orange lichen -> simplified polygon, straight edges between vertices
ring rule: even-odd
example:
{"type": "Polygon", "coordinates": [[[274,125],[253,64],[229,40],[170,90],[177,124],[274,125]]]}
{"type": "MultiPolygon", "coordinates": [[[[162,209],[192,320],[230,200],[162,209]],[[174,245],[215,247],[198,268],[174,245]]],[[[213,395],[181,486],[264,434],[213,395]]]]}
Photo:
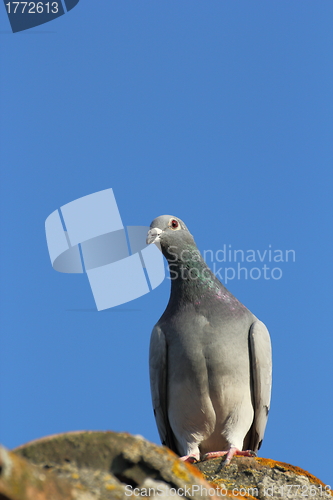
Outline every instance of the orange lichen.
{"type": "Polygon", "coordinates": [[[115,489],[117,487],[113,484],[107,484],[106,483],[105,488],[110,491],[115,489]]]}
{"type": "Polygon", "coordinates": [[[192,474],[203,479],[205,479],[205,477],[201,471],[196,467],[189,462],[182,462],[189,470],[191,473],[192,474]]]}
{"type": "Polygon", "coordinates": [[[190,480],[190,478],[185,469],[183,466],[183,464],[177,460],[175,460],[173,465],[172,467],[172,471],[175,475],[175,476],[184,481],[189,482],[190,480]]]}
{"type": "MultiPolygon", "coordinates": [[[[304,470],[297,466],[294,466],[290,464],[282,462],[275,461],[271,459],[261,458],[256,458],[255,460],[264,466],[269,466],[267,467],[273,468],[277,466],[294,473],[294,474],[303,476],[308,478],[310,482],[315,484],[320,485],[325,487],[326,485],[320,480],[314,476],[310,473],[304,470]]],[[[333,494],[331,491],[331,495],[333,496],[333,494]]]]}
{"type": "Polygon", "coordinates": [[[164,455],[165,453],[166,451],[168,456],[169,455],[172,459],[177,458],[177,456],[173,451],[168,448],[164,446],[160,447],[157,447],[158,452],[164,455]]]}

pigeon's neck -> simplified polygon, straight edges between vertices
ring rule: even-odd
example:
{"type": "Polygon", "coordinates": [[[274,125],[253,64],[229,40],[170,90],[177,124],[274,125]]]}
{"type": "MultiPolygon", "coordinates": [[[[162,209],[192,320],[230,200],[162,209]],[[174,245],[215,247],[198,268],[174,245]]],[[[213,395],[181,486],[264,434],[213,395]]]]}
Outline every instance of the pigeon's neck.
{"type": "Polygon", "coordinates": [[[179,250],[177,247],[169,247],[168,252],[164,254],[168,261],[171,281],[171,290],[170,303],[176,301],[181,303],[185,302],[200,303],[207,300],[212,301],[216,300],[221,301],[229,293],[226,289],[215,276],[209,268],[195,245],[188,244],[179,250]]]}

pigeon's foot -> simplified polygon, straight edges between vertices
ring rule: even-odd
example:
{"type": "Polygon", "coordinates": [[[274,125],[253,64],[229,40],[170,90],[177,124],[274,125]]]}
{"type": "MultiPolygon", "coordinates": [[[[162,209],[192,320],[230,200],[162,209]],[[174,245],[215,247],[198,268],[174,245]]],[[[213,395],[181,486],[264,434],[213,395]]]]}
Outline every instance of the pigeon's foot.
{"type": "Polygon", "coordinates": [[[182,457],[180,457],[180,460],[186,462],[190,463],[194,463],[198,462],[198,460],[195,456],[191,455],[186,455],[182,457]]]}
{"type": "Polygon", "coordinates": [[[225,451],[218,451],[214,452],[210,452],[203,455],[202,460],[205,461],[214,458],[220,457],[225,455],[229,452],[225,451]]]}
{"type": "Polygon", "coordinates": [[[206,453],[203,457],[203,461],[218,457],[225,456],[226,454],[226,460],[225,458],[224,464],[225,466],[229,464],[234,455],[238,455],[250,457],[252,457],[256,456],[256,453],[250,450],[241,451],[235,447],[231,447],[228,451],[219,451],[206,453]]]}

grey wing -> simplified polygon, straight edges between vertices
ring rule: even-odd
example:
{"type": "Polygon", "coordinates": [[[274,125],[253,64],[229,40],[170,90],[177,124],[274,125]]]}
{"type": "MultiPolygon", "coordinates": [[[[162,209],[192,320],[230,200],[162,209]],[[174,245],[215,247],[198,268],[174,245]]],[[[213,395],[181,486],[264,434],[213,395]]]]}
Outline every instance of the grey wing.
{"type": "Polygon", "coordinates": [[[257,320],[251,325],[249,337],[251,374],[254,411],[254,419],[250,433],[250,439],[249,448],[255,452],[260,448],[264,435],[270,406],[272,379],[272,358],[271,343],[269,333],[265,325],[261,321],[257,320]]]}
{"type": "Polygon", "coordinates": [[[158,430],[162,444],[166,445],[175,452],[178,453],[175,445],[174,436],[170,426],[167,409],[168,407],[168,392],[167,388],[168,378],[167,370],[168,364],[167,356],[168,357],[167,345],[165,336],[160,326],[155,325],[151,335],[149,358],[150,378],[151,394],[155,417],[158,430]]]}

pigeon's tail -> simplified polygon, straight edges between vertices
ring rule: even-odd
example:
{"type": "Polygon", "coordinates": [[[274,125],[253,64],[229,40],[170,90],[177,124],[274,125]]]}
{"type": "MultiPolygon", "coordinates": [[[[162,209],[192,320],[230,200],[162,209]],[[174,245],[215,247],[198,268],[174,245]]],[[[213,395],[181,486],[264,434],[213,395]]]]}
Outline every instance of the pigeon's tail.
{"type": "Polygon", "coordinates": [[[178,450],[176,445],[175,438],[170,425],[168,421],[167,423],[166,428],[166,436],[164,441],[162,441],[162,444],[166,446],[170,449],[175,453],[180,456],[180,454],[178,450]]]}

